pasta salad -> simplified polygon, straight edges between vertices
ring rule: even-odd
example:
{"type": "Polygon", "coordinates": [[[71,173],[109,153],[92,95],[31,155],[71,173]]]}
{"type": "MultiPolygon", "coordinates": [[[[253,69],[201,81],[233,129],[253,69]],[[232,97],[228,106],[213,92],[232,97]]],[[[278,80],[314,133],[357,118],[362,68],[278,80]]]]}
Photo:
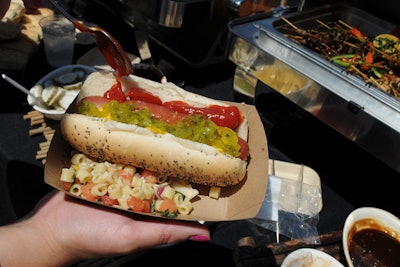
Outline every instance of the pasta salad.
{"type": "Polygon", "coordinates": [[[81,153],[75,153],[71,159],[71,166],[62,169],[60,178],[63,184],[63,188],[72,194],[90,201],[97,202],[102,204],[136,212],[153,213],[158,213],[164,217],[174,218],[180,214],[189,214],[193,209],[191,200],[200,193],[197,189],[192,188],[191,184],[183,180],[166,178],[148,170],[142,170],[132,166],[111,163],[106,161],[102,162],[98,162],[81,153]]]}

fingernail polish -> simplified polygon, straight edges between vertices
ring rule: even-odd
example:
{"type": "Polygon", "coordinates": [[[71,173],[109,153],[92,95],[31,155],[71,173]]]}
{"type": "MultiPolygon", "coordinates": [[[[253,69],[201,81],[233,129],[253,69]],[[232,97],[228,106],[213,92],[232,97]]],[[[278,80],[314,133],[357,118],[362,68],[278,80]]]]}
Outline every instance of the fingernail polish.
{"type": "Polygon", "coordinates": [[[199,242],[203,242],[210,241],[210,237],[205,235],[193,235],[195,236],[191,236],[189,239],[189,240],[199,242]]]}

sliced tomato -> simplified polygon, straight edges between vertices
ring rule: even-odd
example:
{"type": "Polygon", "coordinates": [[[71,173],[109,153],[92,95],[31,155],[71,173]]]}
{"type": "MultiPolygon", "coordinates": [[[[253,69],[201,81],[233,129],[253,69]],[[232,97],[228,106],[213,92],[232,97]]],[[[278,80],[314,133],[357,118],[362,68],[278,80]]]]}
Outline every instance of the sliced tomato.
{"type": "Polygon", "coordinates": [[[212,120],[216,125],[224,127],[228,127],[234,129],[239,126],[242,120],[241,114],[239,110],[236,106],[229,106],[211,105],[207,107],[200,108],[191,106],[184,102],[180,101],[171,101],[169,102],[164,102],[164,106],[170,109],[178,112],[184,114],[198,114],[208,118],[212,120]]]}
{"type": "Polygon", "coordinates": [[[241,155],[240,154],[240,159],[245,160],[246,160],[249,155],[249,146],[247,142],[243,139],[239,137],[238,138],[238,143],[240,147],[240,151],[241,155]]]}
{"type": "Polygon", "coordinates": [[[162,100],[157,96],[155,96],[144,89],[140,88],[131,88],[126,95],[127,96],[129,100],[138,100],[153,104],[162,105],[162,100]]]}
{"type": "Polygon", "coordinates": [[[186,114],[182,114],[169,109],[163,106],[158,105],[141,101],[135,101],[134,99],[135,107],[138,109],[142,109],[147,107],[154,118],[161,121],[165,122],[169,124],[174,124],[180,121],[184,120],[189,116],[186,114]]]}

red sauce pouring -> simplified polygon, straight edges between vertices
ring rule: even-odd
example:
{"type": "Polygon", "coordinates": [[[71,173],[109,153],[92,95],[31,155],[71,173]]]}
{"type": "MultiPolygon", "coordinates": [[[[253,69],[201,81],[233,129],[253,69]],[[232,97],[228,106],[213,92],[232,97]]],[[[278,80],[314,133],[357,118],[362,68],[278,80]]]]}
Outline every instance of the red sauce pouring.
{"type": "Polygon", "coordinates": [[[93,34],[97,45],[107,62],[116,72],[117,78],[128,75],[132,73],[133,69],[131,61],[116,39],[113,38],[108,32],[103,29],[99,27],[89,27],[80,22],[71,16],[63,7],[57,0],[50,0],[56,9],[60,12],[69,20],[73,23],[74,27],[78,29],[82,32],[84,32],[93,34]]]}
{"type": "Polygon", "coordinates": [[[118,77],[126,76],[132,73],[133,71],[132,63],[127,54],[123,49],[117,40],[110,35],[107,31],[98,27],[88,27],[84,25],[77,21],[72,22],[76,28],[83,32],[86,32],[94,34],[95,41],[100,51],[104,57],[106,61],[116,72],[118,77]]]}

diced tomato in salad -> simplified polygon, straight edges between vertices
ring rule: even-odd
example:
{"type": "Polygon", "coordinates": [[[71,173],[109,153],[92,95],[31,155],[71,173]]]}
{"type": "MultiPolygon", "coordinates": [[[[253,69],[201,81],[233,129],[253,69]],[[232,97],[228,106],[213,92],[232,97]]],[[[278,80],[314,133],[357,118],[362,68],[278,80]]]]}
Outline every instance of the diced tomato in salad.
{"type": "Polygon", "coordinates": [[[114,206],[119,204],[118,199],[114,199],[112,198],[107,194],[105,195],[100,197],[101,202],[105,205],[108,206],[114,206]]]}
{"type": "Polygon", "coordinates": [[[128,207],[133,211],[140,212],[142,212],[144,208],[145,204],[142,200],[136,197],[133,196],[129,198],[127,202],[128,207]]]}
{"type": "Polygon", "coordinates": [[[177,212],[177,206],[175,202],[173,200],[169,199],[164,199],[161,204],[159,208],[159,211],[164,212],[169,212],[167,213],[172,214],[176,212],[177,212]]]}
{"type": "Polygon", "coordinates": [[[93,183],[89,183],[81,186],[82,194],[83,198],[84,198],[91,201],[96,201],[100,199],[100,197],[95,195],[92,192],[92,188],[97,184],[93,183]]]}

